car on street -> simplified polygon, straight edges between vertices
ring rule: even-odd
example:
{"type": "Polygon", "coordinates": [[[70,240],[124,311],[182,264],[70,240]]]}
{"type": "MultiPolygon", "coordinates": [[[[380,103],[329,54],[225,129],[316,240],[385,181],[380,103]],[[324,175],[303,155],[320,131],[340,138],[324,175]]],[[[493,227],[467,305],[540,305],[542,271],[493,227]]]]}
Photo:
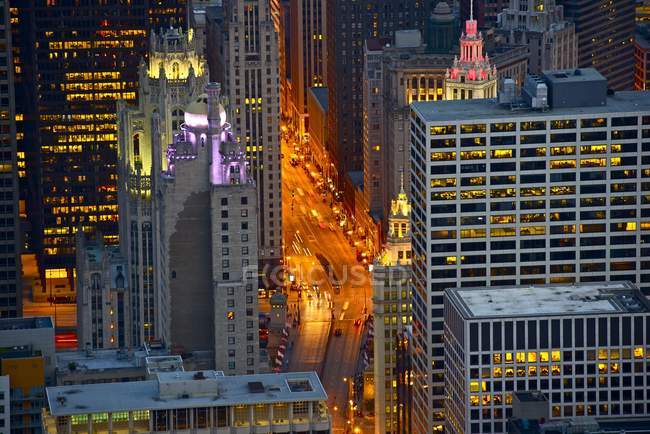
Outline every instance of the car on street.
{"type": "Polygon", "coordinates": [[[354,322],[355,327],[359,327],[361,325],[362,321],[361,319],[356,319],[354,322]]]}
{"type": "Polygon", "coordinates": [[[335,328],[334,335],[338,337],[342,335],[342,330],[341,328],[337,328],[336,330],[335,328]]]}
{"type": "Polygon", "coordinates": [[[335,284],[334,283],[333,288],[335,294],[340,294],[341,289],[341,285],[339,284],[335,284]]]}

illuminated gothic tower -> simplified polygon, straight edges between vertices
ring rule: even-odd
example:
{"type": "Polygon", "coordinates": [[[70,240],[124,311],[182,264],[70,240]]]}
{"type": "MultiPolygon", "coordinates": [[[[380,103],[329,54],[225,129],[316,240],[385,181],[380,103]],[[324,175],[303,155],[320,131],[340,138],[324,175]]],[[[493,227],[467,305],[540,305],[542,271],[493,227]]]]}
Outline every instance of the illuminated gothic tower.
{"type": "Polygon", "coordinates": [[[137,107],[128,107],[122,104],[118,107],[118,170],[119,174],[118,185],[120,220],[120,242],[122,253],[129,263],[132,313],[133,323],[131,342],[136,344],[162,337],[158,319],[162,307],[156,302],[154,265],[155,261],[155,235],[152,228],[152,210],[151,195],[153,180],[151,175],[167,168],[163,148],[172,141],[173,133],[177,131],[183,120],[185,107],[192,97],[200,94],[207,81],[207,69],[204,61],[197,53],[196,43],[191,29],[188,33],[175,29],[167,29],[161,34],[151,34],[148,64],[143,61],[140,65],[139,74],[140,92],[137,107]]]}
{"type": "Polygon", "coordinates": [[[452,67],[447,70],[445,81],[445,99],[459,99],[494,98],[497,94],[497,82],[496,67],[492,65],[486,53],[484,56],[484,42],[481,34],[477,29],[477,22],[471,15],[465,24],[465,30],[460,39],[460,58],[455,57],[452,67]]]}
{"type": "Polygon", "coordinates": [[[257,249],[257,227],[256,188],[249,174],[245,151],[235,138],[221,102],[219,83],[209,83],[204,94],[195,99],[185,110],[184,121],[166,153],[166,167],[159,176],[155,188],[154,211],[159,242],[156,270],[161,302],[167,309],[161,319],[164,340],[175,351],[196,356],[208,353],[211,357],[207,367],[222,370],[228,375],[256,373],[260,367],[257,323],[258,317],[256,281],[257,249]]]}

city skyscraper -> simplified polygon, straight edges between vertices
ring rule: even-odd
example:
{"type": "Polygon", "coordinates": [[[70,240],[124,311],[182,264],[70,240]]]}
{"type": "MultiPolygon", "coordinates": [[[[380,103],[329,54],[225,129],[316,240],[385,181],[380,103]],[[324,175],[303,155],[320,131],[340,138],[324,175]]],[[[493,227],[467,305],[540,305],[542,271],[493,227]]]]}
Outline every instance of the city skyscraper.
{"type": "Polygon", "coordinates": [[[607,78],[609,87],[616,90],[633,90],[633,68],[635,20],[635,2],[631,0],[622,0],[615,2],[603,0],[594,1],[574,0],[558,0],[557,3],[564,6],[565,16],[574,22],[578,40],[578,66],[582,68],[589,67],[595,68],[607,78]]]}
{"type": "Polygon", "coordinates": [[[341,188],[346,172],[363,171],[363,57],[364,41],[369,38],[378,36],[391,37],[397,29],[418,29],[423,31],[432,9],[431,2],[419,0],[413,0],[397,3],[391,0],[384,0],[372,2],[351,2],[347,0],[333,0],[327,3],[327,68],[326,72],[329,96],[328,127],[327,149],[330,155],[334,156],[334,163],[338,171],[335,183],[341,188]]]}
{"type": "Polygon", "coordinates": [[[508,7],[510,0],[459,0],[460,12],[460,18],[462,23],[470,19],[471,15],[477,20],[477,24],[480,29],[488,29],[497,25],[498,16],[504,9],[508,7]]]}
{"type": "Polygon", "coordinates": [[[257,264],[257,215],[255,186],[245,161],[245,151],[235,138],[223,107],[218,83],[208,83],[206,93],[199,96],[184,109],[184,123],[167,150],[165,169],[156,177],[154,205],[157,261],[155,267],[157,285],[159,293],[160,325],[163,340],[175,351],[199,355],[210,354],[208,365],[229,374],[248,374],[257,372],[261,368],[258,331],[257,264]]]}
{"type": "Polygon", "coordinates": [[[545,70],[570,69],[577,67],[577,40],[575,32],[575,25],[564,17],[564,11],[562,6],[557,6],[554,0],[533,1],[511,0],[508,8],[500,13],[499,32],[513,44],[520,44],[528,46],[528,65],[530,73],[539,74],[545,70]]]}
{"type": "Polygon", "coordinates": [[[21,245],[21,234],[19,213],[18,170],[15,118],[17,118],[15,107],[14,72],[12,61],[12,43],[10,22],[9,5],[7,0],[1,0],[0,5],[0,41],[3,49],[0,53],[5,58],[5,63],[0,69],[0,151],[0,232],[0,318],[15,317],[22,316],[22,292],[20,259],[21,245]]]}
{"type": "Polygon", "coordinates": [[[150,50],[147,60],[142,59],[139,69],[139,93],[137,106],[129,106],[123,103],[118,104],[118,192],[120,219],[120,244],[123,255],[129,263],[132,316],[131,342],[136,345],[163,337],[158,318],[164,306],[159,306],[156,290],[156,272],[154,268],[157,256],[152,199],[156,174],[166,169],[165,147],[173,141],[173,137],[183,122],[185,107],[196,97],[202,93],[207,81],[207,66],[204,59],[199,54],[200,48],[196,45],[201,41],[194,37],[194,31],[171,28],[158,33],[152,32],[150,39],[150,50]]]}
{"type": "Polygon", "coordinates": [[[290,60],[287,64],[291,70],[290,75],[290,97],[290,122],[301,139],[308,131],[308,120],[307,105],[308,91],[310,87],[324,87],[326,82],[326,19],[325,0],[291,0],[289,5],[291,35],[288,39],[290,43],[290,60]]]}
{"type": "Polygon", "coordinates": [[[148,36],[151,26],[168,26],[177,15],[185,16],[184,8],[178,2],[141,0],[129,2],[96,0],[81,3],[70,1],[21,0],[12,2],[12,17],[16,18],[16,38],[20,55],[15,62],[21,76],[18,93],[27,98],[21,101],[23,140],[20,144],[26,160],[27,177],[35,176],[25,184],[33,190],[25,194],[27,216],[30,221],[34,251],[39,254],[42,277],[66,278],[73,287],[74,235],[79,228],[91,232],[99,228],[109,244],[118,242],[117,195],[117,168],[116,101],[120,99],[133,103],[137,98],[139,60],[147,54],[148,36]]]}
{"type": "Polygon", "coordinates": [[[650,241],[650,203],[648,196],[650,169],[649,147],[642,142],[642,136],[650,131],[650,98],[643,92],[620,92],[608,97],[606,80],[594,69],[545,72],[542,78],[529,77],[524,86],[524,99],[514,99],[514,82],[508,82],[500,101],[480,99],[431,103],[417,101],[411,105],[412,155],[411,166],[413,273],[414,432],[430,432],[430,425],[442,420],[445,397],[444,374],[449,358],[443,351],[443,292],[445,288],[509,285],[614,281],[635,281],[644,293],[650,293],[649,249],[639,247],[650,241]]]}
{"type": "Polygon", "coordinates": [[[261,265],[278,265],[282,257],[282,231],[280,137],[279,129],[280,113],[280,98],[278,37],[268,1],[258,0],[254,1],[234,0],[207,9],[208,24],[207,29],[208,59],[211,80],[221,83],[228,102],[228,111],[232,120],[232,131],[237,141],[241,141],[249,160],[251,173],[257,189],[259,260],[261,265]]]}

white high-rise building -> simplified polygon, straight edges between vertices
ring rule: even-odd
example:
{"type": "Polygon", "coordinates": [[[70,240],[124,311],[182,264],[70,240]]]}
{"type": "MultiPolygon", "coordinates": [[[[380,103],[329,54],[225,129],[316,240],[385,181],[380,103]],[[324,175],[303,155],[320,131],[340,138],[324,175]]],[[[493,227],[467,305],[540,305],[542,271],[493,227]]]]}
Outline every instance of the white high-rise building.
{"type": "Polygon", "coordinates": [[[607,96],[607,81],[593,69],[548,72],[525,83],[526,101],[509,98],[514,92],[504,92],[500,104],[494,100],[416,102],[411,105],[411,183],[413,270],[414,422],[414,432],[426,432],[431,425],[444,418],[443,290],[450,287],[516,285],[627,280],[638,284],[644,293],[650,294],[650,249],[643,246],[650,242],[650,146],[644,137],[650,137],[650,97],[646,92],[622,92],[607,96]]]}
{"type": "Polygon", "coordinates": [[[152,175],[166,169],[165,149],[183,121],[185,107],[192,98],[202,93],[207,80],[207,66],[203,58],[198,54],[199,48],[191,30],[186,33],[178,29],[167,29],[161,34],[152,33],[148,63],[142,62],[139,75],[140,85],[138,107],[128,107],[122,103],[118,108],[118,192],[120,216],[120,243],[123,255],[127,258],[129,266],[129,285],[131,290],[132,326],[130,341],[135,345],[164,337],[159,317],[168,315],[168,306],[161,304],[155,289],[157,285],[154,267],[156,254],[152,215],[152,186],[155,180],[152,175]]]}
{"type": "Polygon", "coordinates": [[[647,418],[650,413],[650,397],[647,376],[650,363],[650,301],[630,282],[533,286],[455,288],[445,290],[444,311],[446,410],[446,432],[453,434],[503,434],[510,431],[506,424],[513,415],[513,393],[540,392],[548,401],[548,406],[533,421],[554,421],[590,416],[602,422],[618,419],[647,418]]]}
{"type": "Polygon", "coordinates": [[[278,265],[282,257],[281,174],[279,122],[280,118],[279,65],[278,36],[272,18],[269,1],[259,0],[233,0],[223,2],[223,6],[207,7],[207,52],[211,80],[221,83],[228,101],[228,110],[233,126],[233,132],[236,138],[244,147],[250,164],[251,174],[256,184],[258,197],[257,205],[259,212],[258,230],[259,258],[260,264],[278,265]]]}
{"type": "Polygon", "coordinates": [[[256,286],[257,260],[257,226],[256,189],[248,171],[244,150],[236,140],[227,121],[218,83],[208,83],[204,93],[185,108],[183,123],[166,153],[166,168],[157,178],[154,205],[158,245],[156,269],[161,301],[168,309],[168,315],[161,318],[164,339],[174,351],[196,355],[208,354],[213,366],[229,375],[255,373],[261,367],[258,337],[258,303],[256,286]]]}

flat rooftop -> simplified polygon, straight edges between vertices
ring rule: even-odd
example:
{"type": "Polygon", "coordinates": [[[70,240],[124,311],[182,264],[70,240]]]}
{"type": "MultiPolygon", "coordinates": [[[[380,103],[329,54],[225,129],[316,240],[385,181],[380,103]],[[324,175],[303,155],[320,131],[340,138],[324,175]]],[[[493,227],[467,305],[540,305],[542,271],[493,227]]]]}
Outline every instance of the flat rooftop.
{"type": "Polygon", "coordinates": [[[225,376],[219,371],[194,371],[192,372],[161,373],[153,380],[116,383],[107,383],[49,387],[46,390],[50,411],[53,416],[64,416],[89,413],[207,407],[302,401],[323,401],[327,399],[327,395],[316,372],[245,375],[239,376],[225,376]]]}
{"type": "Polygon", "coordinates": [[[310,87],[309,90],[314,96],[316,101],[319,103],[323,112],[328,113],[328,87],[310,87]]]}
{"type": "Polygon", "coordinates": [[[562,70],[544,70],[542,76],[552,84],[569,83],[569,84],[574,83],[591,82],[599,80],[605,80],[607,79],[594,68],[576,68],[578,69],[562,70]]]}
{"type": "Polygon", "coordinates": [[[52,320],[50,316],[44,317],[7,318],[0,319],[0,330],[21,330],[32,329],[53,328],[52,320]]]}
{"type": "Polygon", "coordinates": [[[603,106],[575,107],[571,108],[552,108],[544,112],[531,109],[522,109],[512,110],[506,106],[499,105],[495,99],[452,100],[429,102],[413,102],[410,107],[426,122],[436,123],[465,121],[498,122],[515,118],[558,119],[569,116],[574,117],[585,115],[600,115],[608,113],[625,113],[645,111],[650,111],[650,91],[623,91],[607,97],[607,104],[603,106]]]}
{"type": "Polygon", "coordinates": [[[650,312],[650,302],[643,297],[637,287],[628,282],[617,282],[615,283],[596,283],[568,285],[550,285],[528,286],[464,288],[446,289],[448,300],[468,319],[483,318],[577,315],[650,312]]]}
{"type": "Polygon", "coordinates": [[[123,351],[115,349],[104,349],[87,352],[82,350],[76,351],[61,351],[56,353],[56,358],[57,370],[61,371],[97,371],[117,369],[123,369],[144,368],[146,363],[146,358],[149,354],[144,349],[140,349],[132,351],[123,351]],[[72,370],[69,368],[70,364],[74,364],[75,368],[72,370]]]}

